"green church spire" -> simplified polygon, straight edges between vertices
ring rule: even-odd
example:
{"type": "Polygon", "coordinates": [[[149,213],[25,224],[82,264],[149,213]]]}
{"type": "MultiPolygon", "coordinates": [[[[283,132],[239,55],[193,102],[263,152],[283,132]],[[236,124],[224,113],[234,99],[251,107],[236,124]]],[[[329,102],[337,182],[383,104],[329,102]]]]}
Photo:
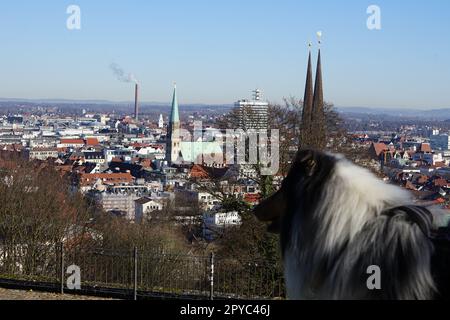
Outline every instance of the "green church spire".
{"type": "Polygon", "coordinates": [[[171,117],[171,123],[179,123],[180,121],[179,115],[179,111],[177,95],[177,88],[175,83],[174,87],[173,98],[172,102],[171,117]]]}

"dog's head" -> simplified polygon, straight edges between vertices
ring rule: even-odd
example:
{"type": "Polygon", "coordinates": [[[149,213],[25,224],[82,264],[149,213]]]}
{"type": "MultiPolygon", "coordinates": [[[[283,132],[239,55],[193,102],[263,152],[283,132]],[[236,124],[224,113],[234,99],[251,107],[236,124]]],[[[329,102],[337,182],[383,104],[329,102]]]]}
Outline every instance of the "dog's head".
{"type": "MultiPolygon", "coordinates": [[[[260,221],[272,223],[268,226],[268,231],[274,233],[280,233],[282,228],[283,221],[288,214],[295,208],[302,207],[311,207],[317,204],[322,190],[327,180],[333,169],[337,159],[333,156],[318,151],[308,150],[304,150],[298,152],[287,177],[285,178],[279,191],[269,198],[260,203],[253,212],[260,221]]],[[[303,214],[307,214],[309,210],[304,210],[303,214]]]]}

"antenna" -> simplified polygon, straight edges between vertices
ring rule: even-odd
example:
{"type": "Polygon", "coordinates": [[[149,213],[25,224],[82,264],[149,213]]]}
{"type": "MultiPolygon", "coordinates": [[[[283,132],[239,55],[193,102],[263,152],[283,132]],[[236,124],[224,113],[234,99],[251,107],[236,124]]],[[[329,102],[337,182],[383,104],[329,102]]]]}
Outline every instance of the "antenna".
{"type": "Polygon", "coordinates": [[[260,89],[255,89],[253,92],[253,96],[255,101],[260,101],[261,99],[261,93],[262,93],[260,89]]]}

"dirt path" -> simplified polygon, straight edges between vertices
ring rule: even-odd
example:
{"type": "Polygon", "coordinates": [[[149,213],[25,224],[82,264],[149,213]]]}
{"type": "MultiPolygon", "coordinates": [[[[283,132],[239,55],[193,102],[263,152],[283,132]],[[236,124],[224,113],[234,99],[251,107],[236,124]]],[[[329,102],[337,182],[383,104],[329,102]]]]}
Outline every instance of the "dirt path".
{"type": "Polygon", "coordinates": [[[46,293],[34,291],[11,290],[7,289],[0,288],[0,300],[112,300],[108,299],[93,297],[82,296],[72,295],[63,295],[51,293],[46,293]]]}

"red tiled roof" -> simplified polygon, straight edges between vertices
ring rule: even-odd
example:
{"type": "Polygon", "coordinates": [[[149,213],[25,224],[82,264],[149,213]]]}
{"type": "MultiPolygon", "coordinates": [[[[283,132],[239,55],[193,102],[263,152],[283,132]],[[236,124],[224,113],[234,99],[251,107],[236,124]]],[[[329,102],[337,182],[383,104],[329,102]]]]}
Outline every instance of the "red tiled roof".
{"type": "Polygon", "coordinates": [[[421,146],[420,151],[426,153],[430,153],[432,152],[431,145],[428,143],[422,143],[421,146]]]}
{"type": "Polygon", "coordinates": [[[374,151],[375,149],[376,156],[381,156],[379,155],[385,151],[388,151],[389,149],[387,145],[383,143],[373,143],[374,151]]]}
{"type": "Polygon", "coordinates": [[[405,187],[406,189],[411,190],[415,190],[417,189],[411,181],[407,181],[405,187]]]}
{"type": "Polygon", "coordinates": [[[420,184],[424,184],[428,182],[429,178],[428,176],[423,175],[416,181],[420,184]]]}
{"type": "Polygon", "coordinates": [[[80,145],[84,145],[84,141],[81,139],[61,139],[60,142],[60,144],[65,144],[80,145]]]}
{"type": "Polygon", "coordinates": [[[445,187],[449,184],[448,183],[446,179],[438,179],[434,180],[434,185],[440,187],[445,187]]]}
{"type": "Polygon", "coordinates": [[[100,144],[97,138],[87,138],[86,141],[86,145],[89,146],[98,146],[100,144]]]}
{"type": "Polygon", "coordinates": [[[195,165],[191,168],[190,175],[192,178],[203,179],[209,178],[209,174],[202,166],[198,165],[195,165]]]}
{"type": "Polygon", "coordinates": [[[247,202],[253,204],[251,203],[256,203],[260,201],[261,197],[259,194],[245,194],[244,199],[247,202]]]}
{"type": "Polygon", "coordinates": [[[202,166],[197,164],[191,168],[190,173],[190,174],[192,178],[203,179],[221,179],[225,175],[228,170],[228,168],[218,168],[202,166]]]}
{"type": "Polygon", "coordinates": [[[144,159],[142,160],[141,160],[139,164],[143,167],[146,168],[151,168],[152,166],[152,161],[149,159],[144,159]]]}
{"type": "Polygon", "coordinates": [[[123,173],[99,174],[80,174],[80,185],[90,185],[94,183],[98,180],[100,179],[107,183],[116,184],[126,183],[130,183],[134,180],[133,179],[132,175],[128,172],[127,173],[123,173]]]}
{"type": "Polygon", "coordinates": [[[126,124],[130,124],[134,123],[134,120],[132,118],[128,117],[122,120],[122,123],[126,124]]]}
{"type": "Polygon", "coordinates": [[[135,142],[131,144],[132,147],[137,148],[143,148],[144,146],[144,144],[136,142],[135,142]]]}

